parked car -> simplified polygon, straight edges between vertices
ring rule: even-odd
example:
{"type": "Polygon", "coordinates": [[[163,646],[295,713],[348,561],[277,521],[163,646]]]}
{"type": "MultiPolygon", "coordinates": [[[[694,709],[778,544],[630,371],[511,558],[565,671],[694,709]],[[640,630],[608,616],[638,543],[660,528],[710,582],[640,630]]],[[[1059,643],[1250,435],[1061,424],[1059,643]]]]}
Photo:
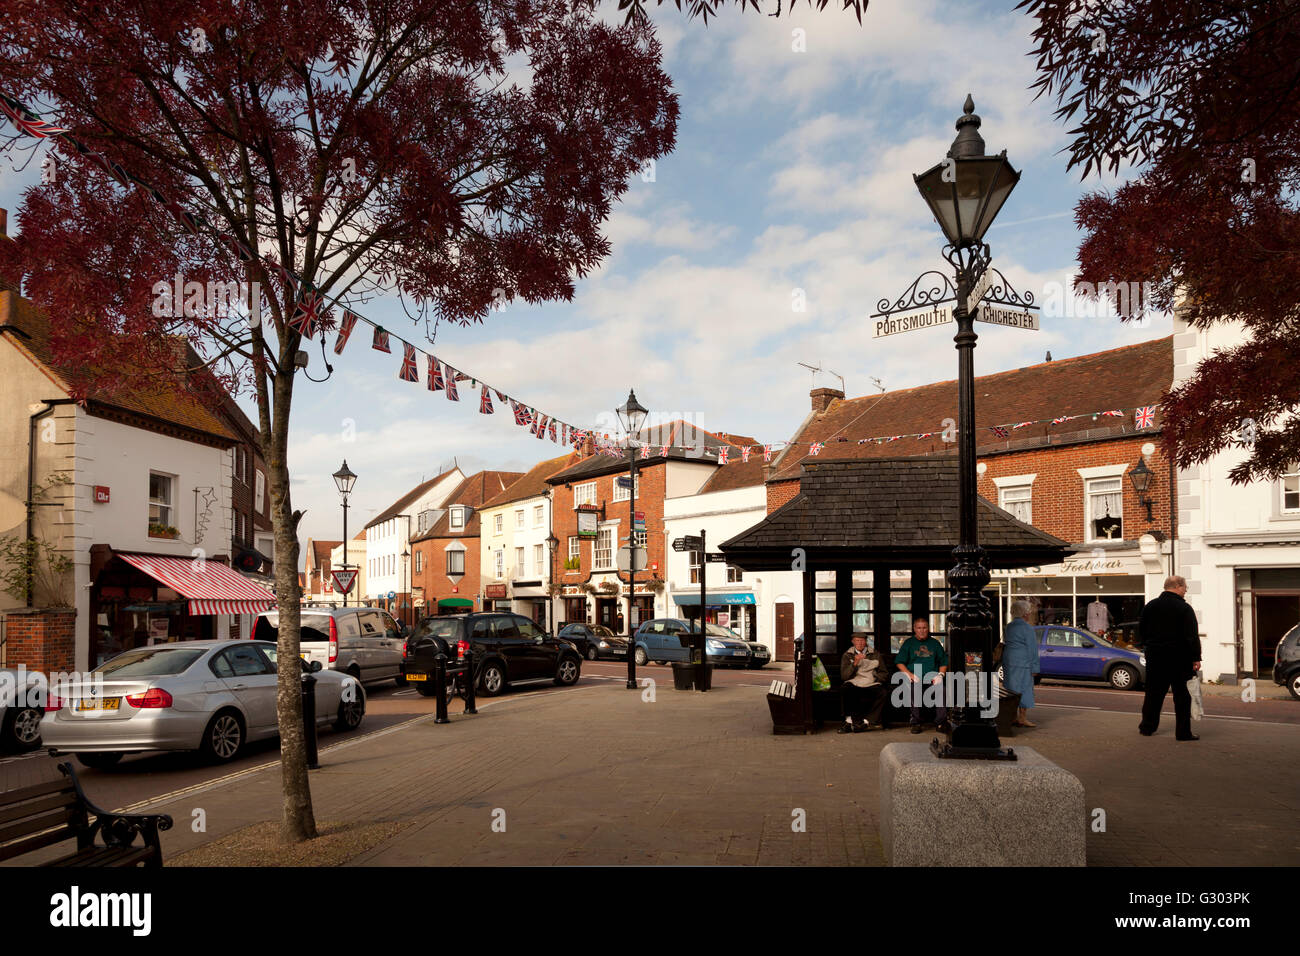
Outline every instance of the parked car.
{"type": "Polygon", "coordinates": [[[432,696],[437,692],[432,682],[437,654],[442,653],[452,662],[464,659],[468,650],[473,649],[476,690],[488,696],[500,694],[513,684],[548,679],[559,685],[572,685],[579,680],[582,658],[576,646],[567,640],[550,636],[526,616],[502,612],[477,612],[465,614],[426,617],[406,641],[405,675],[423,696],[432,696]]]}
{"type": "MultiPolygon", "coordinates": [[[[698,629],[692,633],[691,622],[683,619],[655,618],[642,623],[634,635],[634,659],[639,666],[651,661],[661,663],[690,660],[692,642],[699,637],[698,629]]],[[[748,644],[726,629],[712,624],[707,624],[705,630],[707,662],[721,666],[750,667],[752,655],[748,644]]]]}
{"type": "Polygon", "coordinates": [[[11,752],[26,752],[37,748],[41,743],[40,724],[44,714],[44,683],[36,674],[3,667],[0,671],[0,751],[11,752]],[[25,687],[19,687],[19,680],[24,680],[25,687]]]}
{"type": "MultiPolygon", "coordinates": [[[[302,609],[300,621],[300,651],[305,660],[321,662],[322,668],[347,673],[367,685],[393,679],[399,687],[406,683],[403,671],[403,643],[409,631],[382,609],[350,606],[336,608],[314,607],[302,609]]],[[[271,610],[258,615],[253,639],[275,643],[278,637],[278,611],[271,610]]]]}
{"type": "Polygon", "coordinates": [[[1286,687],[1293,697],[1300,699],[1300,624],[1297,624],[1280,639],[1276,648],[1273,675],[1274,682],[1286,687]]]}
{"type": "Polygon", "coordinates": [[[610,658],[626,658],[630,641],[628,637],[615,634],[610,628],[597,624],[570,623],[563,626],[557,636],[571,642],[587,660],[595,661],[603,657],[610,658]]]}
{"type": "MultiPolygon", "coordinates": [[[[109,767],[128,753],[157,750],[202,752],[210,761],[223,763],[234,759],[248,742],[278,736],[276,645],[261,641],[228,640],[220,641],[188,641],[128,650],[94,669],[92,680],[51,690],[40,729],[43,741],[52,755],[71,752],[87,767],[109,767]]],[[[365,713],[365,693],[353,675],[320,669],[318,662],[295,660],[291,667],[315,672],[317,723],[332,723],[339,731],[359,728],[365,713]]]]}
{"type": "Polygon", "coordinates": [[[732,629],[724,629],[731,638],[744,642],[751,652],[751,659],[748,666],[755,669],[760,669],[770,662],[770,652],[767,646],[757,641],[750,641],[732,629]]]}
{"type": "Polygon", "coordinates": [[[1072,680],[1103,680],[1120,690],[1137,689],[1146,679],[1146,656],[1140,652],[1122,648],[1085,630],[1057,625],[1035,627],[1038,636],[1041,677],[1072,680]]]}

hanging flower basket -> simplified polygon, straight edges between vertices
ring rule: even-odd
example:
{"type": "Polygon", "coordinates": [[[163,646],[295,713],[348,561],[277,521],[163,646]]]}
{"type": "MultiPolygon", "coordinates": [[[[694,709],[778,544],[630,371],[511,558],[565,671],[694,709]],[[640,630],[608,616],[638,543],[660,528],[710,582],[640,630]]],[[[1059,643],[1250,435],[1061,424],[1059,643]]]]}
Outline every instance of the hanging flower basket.
{"type": "Polygon", "coordinates": [[[606,594],[616,595],[621,591],[618,583],[611,581],[603,581],[597,586],[599,591],[606,594]]]}
{"type": "Polygon", "coordinates": [[[665,582],[661,579],[656,578],[649,581],[645,584],[646,589],[655,594],[659,594],[663,592],[665,588],[665,582]]]}
{"type": "Polygon", "coordinates": [[[598,593],[597,587],[589,582],[582,582],[579,586],[584,592],[590,595],[594,595],[598,593]]]}

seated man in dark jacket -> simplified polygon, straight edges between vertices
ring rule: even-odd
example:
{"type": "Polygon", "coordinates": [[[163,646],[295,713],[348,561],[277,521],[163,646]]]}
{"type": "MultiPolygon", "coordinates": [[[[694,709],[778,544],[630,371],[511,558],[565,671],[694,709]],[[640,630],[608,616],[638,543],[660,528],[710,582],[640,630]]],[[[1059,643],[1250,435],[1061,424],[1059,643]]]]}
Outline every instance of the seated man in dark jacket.
{"type": "Polygon", "coordinates": [[[862,632],[852,634],[852,646],[845,652],[841,662],[841,699],[844,722],[837,732],[842,733],[870,731],[873,723],[879,727],[886,699],[886,683],[888,672],[885,663],[876,651],[867,651],[868,635],[862,632]]]}
{"type": "Polygon", "coordinates": [[[1194,612],[1184,599],[1188,585],[1183,577],[1174,575],[1167,578],[1161,595],[1146,605],[1141,616],[1140,627],[1147,663],[1146,686],[1139,732],[1145,736],[1153,735],[1157,729],[1166,693],[1172,689],[1175,712],[1175,739],[1180,740],[1199,740],[1191,731],[1190,717],[1191,699],[1187,683],[1200,668],[1201,652],[1198,623],[1194,612]]]}

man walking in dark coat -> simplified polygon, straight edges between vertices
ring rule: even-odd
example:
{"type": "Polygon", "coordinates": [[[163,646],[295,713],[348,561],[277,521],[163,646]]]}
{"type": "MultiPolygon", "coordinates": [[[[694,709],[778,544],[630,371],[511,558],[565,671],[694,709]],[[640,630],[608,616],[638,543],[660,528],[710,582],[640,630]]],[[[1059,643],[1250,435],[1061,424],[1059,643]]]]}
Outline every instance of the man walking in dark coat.
{"type": "Polygon", "coordinates": [[[1158,728],[1166,693],[1172,689],[1175,712],[1175,736],[1177,740],[1198,740],[1199,736],[1192,734],[1190,720],[1191,698],[1186,684],[1200,668],[1201,650],[1198,625],[1194,611],[1184,600],[1188,585],[1183,577],[1174,575],[1166,579],[1163,593],[1145,606],[1140,619],[1140,633],[1146,658],[1146,687],[1139,732],[1146,736],[1153,735],[1158,728]]]}

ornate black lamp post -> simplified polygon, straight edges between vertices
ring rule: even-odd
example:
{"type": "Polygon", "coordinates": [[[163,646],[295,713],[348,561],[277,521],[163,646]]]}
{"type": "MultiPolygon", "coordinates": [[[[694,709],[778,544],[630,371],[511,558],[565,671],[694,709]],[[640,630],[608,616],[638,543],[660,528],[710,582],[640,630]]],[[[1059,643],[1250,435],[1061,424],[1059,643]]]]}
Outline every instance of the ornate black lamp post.
{"type": "MultiPolygon", "coordinates": [[[[348,499],[357,476],[349,470],[346,460],[344,460],[341,469],[333,474],[336,486],[342,498],[343,516],[343,569],[348,570],[348,542],[347,521],[348,499]]],[[[347,606],[347,592],[343,596],[343,605],[347,606]]]]}
{"type": "Polygon", "coordinates": [[[555,552],[560,542],[551,530],[545,542],[549,552],[549,565],[550,571],[546,589],[547,597],[546,629],[550,633],[554,628],[554,602],[555,598],[553,590],[556,585],[555,576],[555,552]]]}
{"type": "MultiPolygon", "coordinates": [[[[973,325],[977,304],[967,300],[988,268],[992,253],[983,236],[1021,176],[1009,163],[1004,152],[986,157],[972,98],[967,95],[962,116],[956,122],[957,135],[944,161],[913,179],[948,241],[943,253],[955,271],[956,297],[953,314],[958,329],[955,339],[959,360],[959,545],[952,551],[957,564],[947,575],[953,594],[949,620],[953,672],[964,673],[968,667],[991,673],[993,644],[992,612],[983,591],[990,579],[984,550],[978,543],[976,501],[976,452],[973,377],[973,351],[977,338],[973,325]]],[[[981,717],[981,707],[968,691],[966,708],[955,722],[947,743],[939,751],[941,756],[1004,757],[993,719],[981,717]]]]}
{"type": "Polygon", "coordinates": [[[634,390],[630,390],[628,400],[616,410],[620,423],[627,435],[630,475],[629,532],[629,599],[628,622],[629,632],[627,689],[637,689],[633,634],[637,624],[635,589],[637,547],[636,540],[636,450],[640,443],[637,437],[649,412],[636,399],[634,390]]]}

